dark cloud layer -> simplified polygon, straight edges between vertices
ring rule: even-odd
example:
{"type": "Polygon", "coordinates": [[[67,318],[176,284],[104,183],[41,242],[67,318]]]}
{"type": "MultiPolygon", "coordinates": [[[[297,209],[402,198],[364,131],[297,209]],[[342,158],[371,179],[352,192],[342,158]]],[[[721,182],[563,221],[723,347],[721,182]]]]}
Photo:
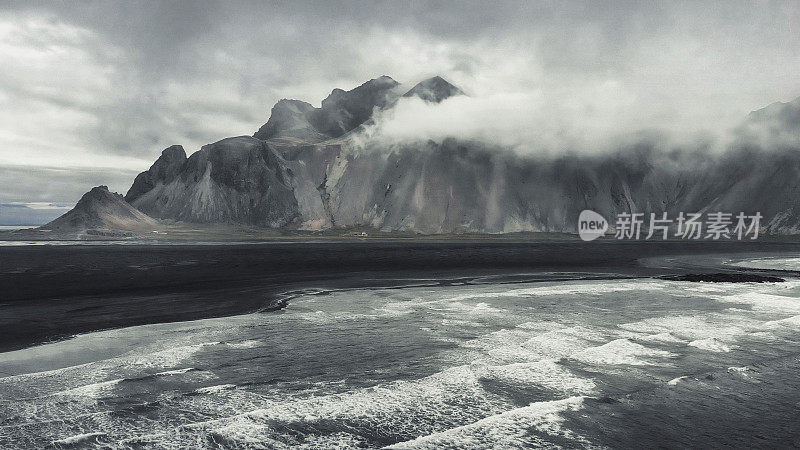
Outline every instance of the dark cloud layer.
{"type": "Polygon", "coordinates": [[[36,166],[0,166],[0,197],[3,203],[51,203],[58,206],[72,207],[83,194],[93,186],[106,185],[113,191],[125,194],[137,172],[133,170],[117,170],[105,168],[87,169],[72,168],[68,169],[36,166]]]}
{"type": "MultiPolygon", "coordinates": [[[[86,179],[86,171],[109,166],[130,173],[144,169],[169,144],[182,144],[190,153],[201,145],[231,135],[250,134],[266,121],[270,108],[280,97],[300,98],[316,104],[335,87],[350,88],[384,73],[407,84],[438,73],[462,87],[488,109],[495,100],[520,105],[513,120],[504,121],[501,114],[515,115],[507,106],[491,116],[506,133],[515,133],[506,123],[530,129],[523,118],[561,115],[573,133],[582,133],[582,123],[590,124],[589,134],[634,128],[725,128],[754,109],[800,95],[800,4],[793,2],[497,2],[349,1],[345,2],[179,1],[76,1],[72,2],[11,2],[0,5],[0,57],[5,63],[0,75],[0,164],[28,167],[78,168],[84,171],[57,177],[63,188],[51,199],[38,187],[48,182],[46,171],[30,169],[28,177],[0,178],[0,201],[74,201],[102,176],[86,179]]],[[[547,122],[549,133],[557,134],[564,124],[547,122]]],[[[118,183],[118,172],[106,184],[118,183]]]]}

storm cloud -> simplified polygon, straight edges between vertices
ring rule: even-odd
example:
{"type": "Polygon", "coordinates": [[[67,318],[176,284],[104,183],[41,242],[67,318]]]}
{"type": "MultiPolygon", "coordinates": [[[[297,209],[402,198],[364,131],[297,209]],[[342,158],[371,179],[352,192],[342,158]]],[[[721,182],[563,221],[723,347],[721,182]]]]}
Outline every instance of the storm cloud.
{"type": "Polygon", "coordinates": [[[516,143],[538,139],[554,152],[562,146],[581,146],[595,137],[647,129],[659,129],[690,134],[731,128],[750,111],[800,95],[800,4],[793,2],[416,2],[343,2],[86,1],[80,2],[19,2],[0,5],[0,55],[4,67],[0,74],[0,165],[4,166],[0,202],[75,202],[93,184],[107,183],[113,191],[127,190],[127,175],[146,169],[164,147],[179,143],[192,153],[202,145],[229,136],[251,134],[268,119],[270,107],[281,98],[303,99],[317,105],[335,87],[349,89],[383,74],[410,85],[423,78],[439,74],[466,91],[472,100],[450,100],[451,117],[412,101],[397,113],[404,121],[384,131],[400,139],[415,127],[423,134],[457,133],[470,124],[481,133],[497,130],[516,143]],[[40,188],[52,181],[63,188],[54,191],[40,188]]]}

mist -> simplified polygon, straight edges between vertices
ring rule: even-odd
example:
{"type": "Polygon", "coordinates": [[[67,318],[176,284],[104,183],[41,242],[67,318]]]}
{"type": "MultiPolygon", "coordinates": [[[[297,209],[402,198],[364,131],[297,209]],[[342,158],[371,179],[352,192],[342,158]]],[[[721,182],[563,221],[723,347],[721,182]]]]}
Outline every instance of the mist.
{"type": "Polygon", "coordinates": [[[720,120],[710,126],[691,117],[663,120],[665,112],[661,105],[643,104],[616,82],[584,87],[582,93],[565,98],[539,90],[451,96],[438,103],[427,101],[417,97],[401,97],[388,109],[375,109],[373,118],[359,134],[351,137],[358,148],[387,150],[399,146],[417,146],[423,149],[428,141],[439,143],[446,139],[455,139],[495,151],[511,151],[521,156],[555,158],[567,155],[606,155],[646,148],[652,153],[669,154],[673,160],[676,154],[701,153],[713,160],[735,149],[748,148],[756,152],[800,147],[800,98],[785,103],[776,102],[732,120],[720,120]]]}
{"type": "Polygon", "coordinates": [[[567,153],[592,154],[610,151],[632,140],[663,140],[666,146],[701,146],[708,151],[708,141],[721,142],[726,130],[665,128],[647,112],[642,111],[629,101],[619,101],[619,97],[608,91],[591,96],[585,103],[560,103],[540,93],[505,93],[479,97],[459,96],[447,99],[440,103],[430,103],[417,98],[401,98],[393,108],[376,112],[375,123],[368,126],[364,133],[367,138],[363,145],[378,143],[386,145],[432,140],[438,142],[448,138],[482,142],[488,145],[504,147],[523,155],[556,156],[567,153]]]}

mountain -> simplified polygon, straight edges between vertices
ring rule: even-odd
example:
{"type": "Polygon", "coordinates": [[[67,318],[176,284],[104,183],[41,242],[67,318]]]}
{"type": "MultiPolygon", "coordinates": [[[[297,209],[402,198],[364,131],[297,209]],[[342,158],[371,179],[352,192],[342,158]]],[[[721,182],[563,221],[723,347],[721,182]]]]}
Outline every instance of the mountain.
{"type": "Polygon", "coordinates": [[[771,104],[766,107],[756,111],[751,112],[748,116],[747,121],[753,123],[767,123],[777,127],[781,127],[796,128],[800,127],[800,97],[790,102],[776,102],[771,104]]]}
{"type": "Polygon", "coordinates": [[[273,106],[268,122],[259,129],[254,135],[255,138],[265,140],[282,138],[290,141],[295,139],[300,141],[317,142],[327,139],[329,136],[324,135],[309,123],[309,116],[312,111],[317,110],[310,104],[299,100],[283,99],[273,106]]]}
{"type": "Polygon", "coordinates": [[[463,91],[438,76],[421,81],[411,89],[401,95],[398,91],[400,84],[387,75],[371,80],[349,91],[334,89],[329,96],[322,100],[320,108],[316,108],[307,102],[290,99],[282,99],[273,106],[269,120],[253,134],[255,138],[280,144],[318,143],[342,136],[369,122],[376,109],[391,108],[400,97],[418,97],[430,102],[438,103],[447,98],[458,95],[464,95],[463,91]]]}
{"type": "Polygon", "coordinates": [[[149,170],[138,175],[125,198],[134,208],[154,218],[195,223],[219,223],[314,230],[367,227],[387,231],[408,231],[429,234],[443,233],[576,232],[576,218],[582,209],[592,209],[612,221],[621,212],[666,213],[674,219],[679,212],[762,213],[762,233],[800,234],[800,142],[790,139],[800,133],[800,100],[775,104],[749,114],[737,131],[739,138],[722,156],[699,149],[669,150],[658,135],[640,137],[610,153],[523,156],[494,144],[450,138],[439,141],[383,142],[367,133],[376,111],[392,109],[397,102],[413,95],[433,104],[464,92],[438,76],[422,81],[404,93],[396,81],[384,76],[369,81],[349,91],[334,89],[318,108],[300,100],[280,100],[272,109],[270,119],[252,136],[231,137],[205,146],[187,158],[182,146],[167,147],[149,170]]]}
{"type": "Polygon", "coordinates": [[[316,108],[303,101],[283,99],[274,106],[269,120],[252,136],[258,139],[265,140],[280,138],[299,138],[308,142],[318,142],[331,138],[338,137],[362,124],[371,117],[375,108],[383,108],[395,98],[392,92],[399,84],[387,75],[371,80],[349,91],[334,89],[329,96],[321,101],[321,108],[316,108]]]}
{"type": "Polygon", "coordinates": [[[106,186],[98,186],[83,195],[74,208],[60,217],[41,227],[41,229],[62,232],[79,232],[88,230],[101,231],[148,231],[157,227],[159,223],[150,217],[128,204],[120,194],[110,192],[106,186]]]}
{"type": "MultiPolygon", "coordinates": [[[[149,170],[138,175],[125,197],[133,206],[155,218],[190,222],[243,224],[267,227],[290,226],[313,229],[320,229],[354,221],[337,217],[331,207],[337,210],[349,207],[331,203],[326,183],[335,162],[347,157],[339,144],[324,144],[357,129],[370,120],[375,110],[392,106],[400,96],[397,91],[399,84],[387,75],[371,80],[349,91],[334,89],[318,108],[300,100],[282,99],[273,107],[268,121],[251,137],[228,138],[209,145],[187,158],[181,145],[167,148],[149,170]]],[[[450,95],[457,95],[462,92],[440,78],[422,81],[404,96],[421,95],[441,100],[450,95]]],[[[332,193],[335,202],[341,197],[336,193],[332,193]]]]}
{"type": "Polygon", "coordinates": [[[162,151],[161,155],[148,171],[140,173],[135,179],[131,187],[125,196],[126,202],[131,202],[139,197],[155,188],[157,184],[167,184],[175,179],[187,160],[186,154],[182,146],[178,145],[174,145],[162,151]]]}
{"type": "Polygon", "coordinates": [[[141,211],[155,218],[204,223],[238,223],[268,227],[281,227],[293,222],[299,215],[299,209],[290,184],[291,174],[281,156],[263,141],[247,136],[239,136],[225,139],[203,147],[179,165],[180,157],[162,156],[147,173],[155,171],[155,175],[140,175],[144,181],[132,187],[127,196],[133,205],[141,211]],[[152,187],[142,193],[148,182],[152,182],[152,187]],[[157,168],[165,168],[163,177],[157,168]]]}
{"type": "Polygon", "coordinates": [[[762,146],[767,145],[787,147],[800,147],[800,98],[790,102],[776,102],[756,111],[751,112],[743,123],[736,130],[744,145],[755,146],[762,146]]]}
{"type": "Polygon", "coordinates": [[[434,103],[439,103],[444,100],[451,97],[461,95],[465,95],[463,91],[445,80],[439,76],[436,76],[422,81],[416,85],[410,90],[403,95],[403,97],[418,97],[426,101],[434,103]]]}
{"type": "Polygon", "coordinates": [[[392,99],[392,90],[400,84],[388,76],[382,76],[377,79],[373,79],[349,91],[344,91],[340,89],[334,89],[328,97],[321,102],[321,108],[310,113],[309,120],[316,129],[331,137],[338,137],[360,125],[370,118],[375,108],[384,108],[392,99]]]}
{"type": "Polygon", "coordinates": [[[0,203],[0,229],[4,226],[22,226],[39,225],[47,223],[63,215],[69,208],[58,205],[32,205],[21,203],[0,203]]]}

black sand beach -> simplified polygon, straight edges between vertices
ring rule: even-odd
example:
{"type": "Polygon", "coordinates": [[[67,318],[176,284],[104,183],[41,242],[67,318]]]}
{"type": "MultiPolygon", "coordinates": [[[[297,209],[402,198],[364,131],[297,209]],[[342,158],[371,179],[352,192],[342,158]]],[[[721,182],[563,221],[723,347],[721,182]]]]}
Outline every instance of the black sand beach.
{"type": "Polygon", "coordinates": [[[800,243],[774,241],[740,242],[655,242],[599,241],[584,243],[576,241],[386,241],[366,240],[331,242],[277,242],[246,244],[165,245],[123,245],[82,243],[71,245],[0,246],[0,325],[4,331],[0,344],[0,351],[16,349],[89,331],[152,323],[171,322],[279,309],[293,292],[324,289],[477,283],[489,275],[493,281],[516,282],[565,279],[656,276],[697,272],[695,267],[647,267],[636,262],[641,258],[675,255],[800,252],[800,243]]]}

